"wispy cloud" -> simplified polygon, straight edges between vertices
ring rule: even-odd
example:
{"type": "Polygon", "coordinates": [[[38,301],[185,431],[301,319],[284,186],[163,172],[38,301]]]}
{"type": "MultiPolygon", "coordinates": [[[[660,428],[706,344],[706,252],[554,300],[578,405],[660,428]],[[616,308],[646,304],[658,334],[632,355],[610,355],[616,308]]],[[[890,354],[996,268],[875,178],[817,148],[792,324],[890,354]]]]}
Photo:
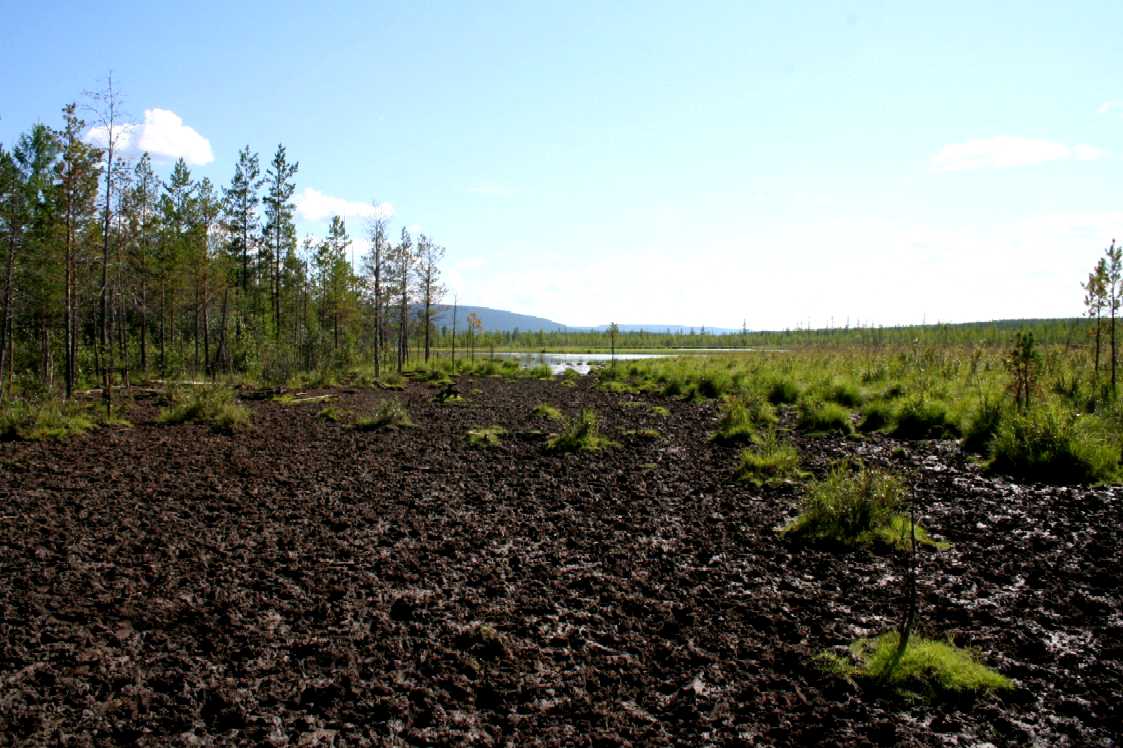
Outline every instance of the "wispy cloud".
{"type": "Polygon", "coordinates": [[[1110,100],[1103,102],[1097,109],[1098,114],[1105,114],[1115,112],[1123,112],[1123,100],[1110,100]]]}
{"type": "Polygon", "coordinates": [[[1014,167],[1063,160],[1074,160],[1086,161],[1107,158],[1107,152],[1093,146],[1082,144],[1072,146],[1051,141],[1013,136],[999,136],[990,138],[970,140],[966,142],[946,145],[930,159],[933,171],[947,172],[1014,167]]]}
{"type": "Polygon", "coordinates": [[[310,221],[321,221],[336,215],[346,218],[381,218],[388,219],[394,215],[393,205],[385,203],[353,201],[325,194],[313,188],[306,188],[295,199],[296,210],[303,219],[310,221]]]}
{"type": "MultiPolygon", "coordinates": [[[[181,117],[172,111],[158,108],[145,110],[144,123],[126,123],[121,125],[116,145],[121,153],[132,156],[147,152],[157,159],[164,160],[183,158],[186,163],[197,166],[205,165],[214,161],[214,155],[209,140],[189,126],[185,125],[181,117]]],[[[108,143],[108,128],[97,125],[86,132],[86,141],[102,147],[108,143]]]]}

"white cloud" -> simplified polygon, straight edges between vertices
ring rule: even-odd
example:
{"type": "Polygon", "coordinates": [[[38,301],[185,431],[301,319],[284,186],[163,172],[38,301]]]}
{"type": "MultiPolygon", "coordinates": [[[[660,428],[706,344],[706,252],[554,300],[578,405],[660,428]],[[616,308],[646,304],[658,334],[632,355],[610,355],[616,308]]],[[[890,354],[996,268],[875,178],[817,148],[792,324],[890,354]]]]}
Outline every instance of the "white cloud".
{"type": "Polygon", "coordinates": [[[1119,111],[1123,111],[1123,101],[1119,100],[1109,100],[1101,104],[1097,109],[1097,113],[1104,114],[1119,111]]]}
{"type": "Polygon", "coordinates": [[[946,145],[930,159],[933,171],[944,172],[963,171],[979,169],[1013,167],[1062,160],[1095,160],[1107,157],[1106,151],[1084,144],[1072,146],[1044,140],[1010,136],[999,136],[991,138],[970,140],[964,143],[946,145]]]}
{"type": "Polygon", "coordinates": [[[346,218],[390,219],[394,213],[393,205],[386,202],[379,203],[354,201],[327,195],[313,188],[305,188],[303,192],[295,198],[296,210],[303,219],[310,221],[322,221],[337,215],[346,218]]]}
{"type": "MultiPolygon", "coordinates": [[[[120,152],[132,156],[138,156],[144,152],[150,153],[153,158],[164,160],[183,158],[186,163],[197,166],[209,164],[215,160],[209,140],[184,123],[181,117],[172,111],[158,108],[145,110],[144,123],[126,123],[119,126],[117,146],[120,152]]],[[[95,126],[86,133],[86,140],[103,148],[108,143],[108,129],[103,126],[95,126]]]]}

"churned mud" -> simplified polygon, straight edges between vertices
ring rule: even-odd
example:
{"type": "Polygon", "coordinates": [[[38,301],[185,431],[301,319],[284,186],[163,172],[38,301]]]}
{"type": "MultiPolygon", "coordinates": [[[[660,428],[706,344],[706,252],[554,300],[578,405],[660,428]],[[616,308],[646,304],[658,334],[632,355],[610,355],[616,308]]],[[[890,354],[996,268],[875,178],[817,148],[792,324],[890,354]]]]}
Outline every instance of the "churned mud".
{"type": "Polygon", "coordinates": [[[62,443],[0,443],[0,745],[498,745],[520,746],[779,745],[1117,745],[1123,726],[1123,625],[1120,490],[1026,486],[986,476],[949,442],[797,437],[806,470],[820,476],[832,460],[850,454],[901,472],[919,501],[921,522],[953,549],[923,552],[920,567],[922,630],[930,636],[949,635],[1018,683],[1014,692],[929,706],[875,693],[820,671],[814,655],[894,626],[901,607],[903,560],[889,553],[793,548],[774,532],[797,513],[798,483],[761,490],[733,480],[738,450],[709,444],[717,407],[660,400],[669,416],[581,383],[464,378],[462,403],[436,404],[433,388],[414,382],[403,392],[337,390],[332,406],[365,414],[386,398],[401,398],[416,426],[396,432],[362,432],[316,416],[326,403],[249,402],[254,425],[232,437],[200,425],[158,426],[155,396],[131,406],[132,429],[106,429],[62,443]],[[546,402],[571,415],[592,406],[617,448],[558,456],[545,450],[545,435],[557,425],[530,412],[546,402]],[[494,424],[508,430],[496,448],[469,447],[467,430],[494,424]]]}

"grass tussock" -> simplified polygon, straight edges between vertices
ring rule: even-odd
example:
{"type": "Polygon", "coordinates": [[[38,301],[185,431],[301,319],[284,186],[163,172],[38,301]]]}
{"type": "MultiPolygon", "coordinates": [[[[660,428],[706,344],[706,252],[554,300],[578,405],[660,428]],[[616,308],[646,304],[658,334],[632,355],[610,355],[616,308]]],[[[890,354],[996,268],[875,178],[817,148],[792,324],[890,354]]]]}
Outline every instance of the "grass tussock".
{"type": "Polygon", "coordinates": [[[318,417],[332,423],[343,423],[349,421],[350,414],[346,411],[337,407],[330,406],[320,410],[317,414],[318,417]]]}
{"type": "Polygon", "coordinates": [[[932,439],[957,438],[960,433],[959,425],[949,412],[948,405],[940,400],[914,397],[905,400],[899,407],[891,433],[895,437],[905,439],[932,439]]]}
{"type": "Polygon", "coordinates": [[[862,413],[862,418],[857,429],[863,433],[870,433],[887,429],[893,424],[896,414],[895,408],[886,401],[875,401],[868,404],[862,413]]]}
{"type": "Polygon", "coordinates": [[[157,419],[162,424],[202,423],[210,425],[214,430],[231,433],[248,425],[251,419],[250,411],[244,406],[237,402],[232,389],[221,386],[200,386],[184,389],[177,389],[170,392],[171,406],[161,411],[157,419]]]}
{"type": "Polygon", "coordinates": [[[768,386],[767,393],[767,399],[772,405],[794,404],[800,399],[801,389],[796,383],[789,379],[777,379],[768,386]]]}
{"type": "Polygon", "coordinates": [[[1117,478],[1119,473],[1120,448],[1118,442],[1112,440],[1102,420],[1094,416],[1061,413],[1052,408],[1042,407],[1025,414],[1008,411],[1001,418],[990,445],[991,460],[988,467],[993,471],[1033,481],[1056,484],[1082,484],[1106,482],[1117,478]]]}
{"type": "MultiPolygon", "coordinates": [[[[35,403],[17,401],[6,403],[0,411],[0,440],[14,440],[37,441],[63,439],[83,434],[92,429],[97,425],[91,415],[74,403],[64,403],[52,400],[35,403]]],[[[106,425],[122,425],[119,423],[110,423],[106,425]]]]}
{"type": "MultiPolygon", "coordinates": [[[[784,535],[806,542],[845,546],[880,544],[905,549],[911,544],[909,519],[901,511],[906,486],[899,477],[882,470],[870,468],[861,463],[853,465],[844,460],[832,467],[825,478],[810,485],[802,502],[800,515],[782,531],[784,535]]],[[[919,543],[939,547],[947,547],[934,541],[918,524],[915,534],[919,543]]]]}
{"type": "Polygon", "coordinates": [[[848,410],[837,403],[817,401],[802,401],[800,405],[797,425],[800,430],[810,433],[822,434],[835,433],[843,435],[849,435],[853,433],[854,427],[848,410]]]}
{"type": "Polygon", "coordinates": [[[532,416],[546,418],[553,421],[559,422],[564,419],[562,412],[556,407],[547,403],[540,403],[532,409],[532,416]]]}
{"type": "Polygon", "coordinates": [[[737,472],[737,479],[752,483],[758,487],[780,484],[789,480],[799,478],[802,474],[799,468],[799,457],[797,449],[788,441],[782,439],[773,431],[769,431],[757,438],[755,447],[742,451],[737,472]]]}
{"type": "Polygon", "coordinates": [[[470,446],[484,448],[500,447],[501,443],[501,437],[507,433],[506,429],[498,424],[485,427],[481,427],[469,430],[468,435],[468,442],[470,446]]]}
{"type": "Polygon", "coordinates": [[[395,430],[412,427],[413,423],[404,405],[396,398],[382,401],[370,416],[364,416],[355,420],[354,427],[361,431],[376,431],[395,430]]]}
{"type": "Polygon", "coordinates": [[[643,428],[639,429],[630,429],[623,432],[623,436],[633,438],[640,441],[649,442],[653,442],[661,440],[663,436],[658,430],[651,428],[643,428]]]}
{"type": "Polygon", "coordinates": [[[616,444],[600,433],[598,418],[594,411],[585,408],[579,416],[570,420],[561,432],[552,436],[547,443],[547,447],[550,451],[561,452],[586,452],[595,451],[616,444]]]}
{"type": "Polygon", "coordinates": [[[975,653],[956,646],[952,642],[928,639],[915,635],[911,635],[903,653],[898,660],[899,632],[891,631],[874,638],[857,640],[850,645],[850,660],[827,652],[820,657],[828,670],[845,677],[864,680],[887,686],[903,694],[919,695],[932,700],[947,696],[1009,690],[1014,687],[1013,681],[981,663],[975,653]]]}

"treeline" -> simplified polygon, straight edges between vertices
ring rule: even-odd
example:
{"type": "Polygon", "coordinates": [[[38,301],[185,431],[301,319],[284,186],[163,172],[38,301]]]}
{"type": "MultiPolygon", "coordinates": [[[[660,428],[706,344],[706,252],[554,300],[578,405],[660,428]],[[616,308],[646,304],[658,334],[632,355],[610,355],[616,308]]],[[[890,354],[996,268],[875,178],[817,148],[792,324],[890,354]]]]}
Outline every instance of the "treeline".
{"type": "Polygon", "coordinates": [[[165,181],[156,174],[148,153],[131,163],[114,150],[123,125],[115,120],[116,101],[109,89],[97,124],[107,136],[106,147],[92,146],[76,105],[65,106],[60,128],[36,123],[9,148],[0,143],[0,244],[3,260],[0,293],[0,400],[17,392],[61,393],[68,397],[80,386],[100,384],[109,400],[114,384],[148,376],[246,374],[279,381],[298,371],[364,363],[401,369],[412,349],[428,359],[435,335],[433,318],[443,294],[440,266],[445,250],[423,234],[414,239],[404,227],[394,242],[386,220],[373,220],[368,227],[370,246],[357,273],[349,256],[353,242],[341,217],[334,217],[326,237],[297,239],[292,198],[299,166],[280,144],[265,168],[248,146],[240,152],[228,186],[195,179],[181,158],[165,181]]]}
{"type": "MultiPolygon", "coordinates": [[[[1067,319],[1007,320],[965,323],[883,327],[847,327],[769,331],[744,331],[714,334],[702,328],[680,332],[625,331],[616,333],[617,349],[724,349],[853,346],[872,347],[912,345],[978,345],[1003,348],[1007,346],[1016,332],[1032,332],[1039,343],[1072,347],[1091,345],[1097,326],[1096,321],[1075,318],[1067,319]]],[[[484,331],[478,335],[478,345],[487,348],[529,350],[572,350],[609,349],[611,340],[607,331],[484,331]]],[[[1100,320],[1099,327],[1106,337],[1108,328],[1107,320],[1100,320]]],[[[441,328],[442,335],[452,332],[441,328]]],[[[443,336],[441,345],[449,343],[443,336]]]]}

